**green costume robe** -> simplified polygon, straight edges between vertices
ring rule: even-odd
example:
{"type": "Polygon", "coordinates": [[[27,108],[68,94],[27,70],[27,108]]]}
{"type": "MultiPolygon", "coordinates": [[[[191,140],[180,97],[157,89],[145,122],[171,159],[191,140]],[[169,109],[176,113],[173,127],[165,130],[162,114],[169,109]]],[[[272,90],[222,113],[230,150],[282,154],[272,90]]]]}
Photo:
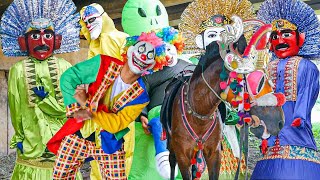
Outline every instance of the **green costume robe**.
{"type": "Polygon", "coordinates": [[[12,179],[30,180],[45,179],[52,179],[52,173],[55,157],[53,154],[46,150],[46,145],[48,141],[62,126],[66,120],[65,109],[62,96],[59,85],[59,81],[60,75],[72,65],[64,59],[51,56],[48,59],[41,61],[31,57],[27,59],[18,62],[10,68],[8,84],[8,97],[12,123],[15,133],[10,143],[10,148],[17,148],[17,143],[22,141],[23,147],[23,153],[19,150],[17,150],[17,158],[15,167],[12,175],[12,179]],[[48,95],[42,100],[31,89],[37,86],[43,86],[48,95]]]}

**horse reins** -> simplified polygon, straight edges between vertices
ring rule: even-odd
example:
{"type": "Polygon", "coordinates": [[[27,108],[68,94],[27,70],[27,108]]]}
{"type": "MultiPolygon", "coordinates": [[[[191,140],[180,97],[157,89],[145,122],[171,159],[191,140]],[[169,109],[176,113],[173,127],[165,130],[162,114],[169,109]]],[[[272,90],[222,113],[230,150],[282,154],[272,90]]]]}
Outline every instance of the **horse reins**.
{"type": "MultiPolygon", "coordinates": [[[[246,164],[246,168],[245,177],[247,180],[248,162],[248,126],[245,125],[245,122],[244,125],[244,130],[241,130],[240,133],[240,156],[237,169],[235,176],[235,180],[237,180],[240,172],[241,159],[242,155],[242,145],[244,145],[244,152],[246,164]]],[[[205,78],[204,75],[203,71],[201,74],[202,78],[207,86],[215,95],[218,98],[223,102],[225,103],[225,105],[233,111],[237,112],[237,110],[232,107],[228,101],[222,99],[216,92],[209,84],[205,78]]],[[[245,85],[244,87],[246,89],[247,89],[245,85]]]]}
{"type": "Polygon", "coordinates": [[[204,135],[201,137],[198,136],[194,131],[187,119],[186,114],[186,113],[184,105],[185,101],[184,100],[184,89],[186,85],[185,83],[182,87],[181,94],[180,102],[181,104],[180,108],[181,108],[183,123],[188,132],[193,139],[197,142],[201,142],[202,144],[209,138],[213,131],[215,127],[216,123],[216,117],[217,113],[215,111],[213,115],[214,116],[210,115],[211,116],[213,120],[211,125],[204,135]]]}

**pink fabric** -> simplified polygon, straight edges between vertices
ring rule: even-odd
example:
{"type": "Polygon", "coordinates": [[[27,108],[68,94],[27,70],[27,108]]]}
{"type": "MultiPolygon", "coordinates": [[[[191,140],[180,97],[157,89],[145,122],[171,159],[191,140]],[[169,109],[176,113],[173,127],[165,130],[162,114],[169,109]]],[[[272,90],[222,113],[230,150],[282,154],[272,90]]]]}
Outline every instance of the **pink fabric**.
{"type": "Polygon", "coordinates": [[[251,72],[247,77],[247,82],[253,95],[257,95],[259,93],[257,89],[262,78],[264,74],[262,73],[264,72],[258,71],[253,71],[255,72],[251,72]]]}

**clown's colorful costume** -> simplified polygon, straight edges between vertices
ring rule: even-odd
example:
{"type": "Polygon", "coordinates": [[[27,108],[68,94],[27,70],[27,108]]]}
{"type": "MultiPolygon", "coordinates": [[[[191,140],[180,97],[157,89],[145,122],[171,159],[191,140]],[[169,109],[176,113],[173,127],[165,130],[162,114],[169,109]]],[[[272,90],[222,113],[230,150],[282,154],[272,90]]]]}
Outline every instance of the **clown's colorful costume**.
{"type": "MultiPolygon", "coordinates": [[[[100,151],[108,152],[111,155],[104,155],[101,162],[105,168],[110,167],[102,170],[112,173],[112,177],[121,179],[126,178],[124,166],[125,162],[124,150],[122,146],[124,131],[120,131],[127,127],[140,113],[147,104],[149,100],[148,96],[141,78],[125,90],[116,95],[111,97],[112,93],[112,89],[119,85],[114,81],[118,81],[121,68],[124,63],[114,58],[102,55],[98,55],[84,62],[78,64],[66,71],[61,82],[61,88],[64,95],[64,100],[67,107],[67,114],[71,115],[72,113],[81,108],[73,97],[76,85],[85,84],[91,84],[88,92],[94,103],[103,102],[98,107],[97,112],[93,113],[93,120],[88,120],[83,123],[76,123],[74,119],[69,119],[60,131],[50,141],[48,145],[49,150],[59,154],[68,155],[68,152],[74,151],[72,158],[80,158],[75,163],[83,162],[89,156],[86,154],[81,155],[81,151],[76,152],[83,144],[80,138],[91,138],[95,140],[89,147],[101,146],[100,151]],[[69,140],[79,142],[79,146],[75,146],[68,142],[69,140]],[[114,162],[106,161],[110,158],[112,160],[115,155],[118,160],[114,162]],[[57,152],[60,145],[60,140],[64,138],[59,152],[57,152]],[[53,141],[53,149],[51,147],[53,141]],[[66,148],[65,152],[62,148],[66,148]],[[114,144],[114,147],[109,147],[114,144]]],[[[58,175],[59,169],[69,165],[69,163],[62,160],[65,158],[59,158],[58,165],[55,170],[58,175]]],[[[96,160],[97,157],[92,157],[96,160]]]]}
{"type": "MultiPolygon", "coordinates": [[[[126,41],[127,34],[117,30],[112,20],[104,10],[102,6],[98,4],[94,3],[83,7],[80,11],[80,17],[81,15],[80,23],[81,27],[81,32],[87,40],[89,44],[88,59],[100,54],[109,56],[118,59],[122,59],[122,55],[123,51],[126,41]],[[91,38],[91,33],[95,33],[92,35],[99,36],[94,39],[91,38]],[[89,22],[91,18],[96,19],[92,22],[89,22]],[[97,26],[97,22],[102,24],[97,26]],[[90,33],[89,28],[91,31],[90,33]]],[[[135,130],[134,127],[134,123],[129,125],[130,131],[124,138],[125,142],[124,146],[126,153],[126,173],[129,174],[133,157],[134,139],[134,134],[135,130]]],[[[91,167],[92,165],[90,178],[93,179],[97,179],[97,180],[102,178],[99,171],[99,165],[94,161],[90,161],[91,167]]]]}
{"type": "MultiPolygon", "coordinates": [[[[311,111],[316,101],[319,91],[319,71],[315,64],[309,60],[320,56],[320,23],[311,7],[301,1],[295,0],[279,0],[275,1],[267,0],[262,5],[258,13],[258,18],[268,23],[272,23],[274,32],[289,33],[294,32],[298,34],[292,38],[296,41],[291,41],[295,44],[290,44],[289,48],[296,46],[304,40],[303,45],[299,45],[300,49],[297,50],[296,56],[285,56],[280,58],[281,53],[292,50],[290,49],[276,54],[279,58],[275,57],[269,64],[268,70],[274,85],[275,92],[281,92],[285,94],[286,98],[286,102],[282,107],[284,112],[285,120],[284,126],[277,137],[273,136],[267,139],[269,147],[263,157],[257,164],[252,175],[252,179],[298,179],[315,180],[320,178],[320,159],[312,132],[311,117],[311,111]],[[301,33],[305,33],[305,39],[300,38],[301,33]]],[[[285,39],[292,36],[281,36],[282,43],[291,43],[285,39]]],[[[271,34],[271,42],[273,47],[277,45],[272,43],[278,39],[271,34]]],[[[274,51],[278,50],[277,46],[274,51]]]]}
{"type": "Polygon", "coordinates": [[[74,15],[76,8],[72,1],[66,0],[57,2],[49,0],[39,2],[35,0],[30,1],[16,0],[8,7],[1,20],[1,27],[2,45],[3,51],[6,56],[28,56],[27,58],[14,64],[10,69],[8,84],[8,97],[12,123],[15,133],[10,143],[10,148],[17,148],[17,158],[15,167],[11,179],[51,179],[55,156],[46,149],[46,144],[49,140],[62,126],[66,120],[64,104],[59,84],[61,75],[65,70],[71,66],[66,60],[52,56],[52,54],[63,53],[79,50],[79,39],[78,35],[80,28],[77,22],[80,16],[74,15]],[[49,48],[53,52],[46,54],[49,56],[42,59],[38,59],[34,56],[37,51],[32,48],[40,47],[33,44],[36,40],[31,42],[29,34],[38,35],[37,31],[47,30],[52,32],[55,39],[58,34],[63,36],[61,48],[55,48],[45,43],[40,44],[49,48]],[[18,44],[18,36],[22,37],[22,41],[28,46],[27,51],[18,44]],[[60,12],[63,16],[57,15],[56,12],[60,12]],[[58,6],[64,3],[64,6],[58,6]]]}
{"type": "MultiPolygon", "coordinates": [[[[48,143],[49,150],[58,154],[53,175],[55,179],[63,179],[74,178],[75,173],[86,158],[92,158],[98,161],[103,178],[114,179],[126,179],[125,162],[125,152],[123,148],[123,136],[129,131],[128,127],[130,123],[134,121],[149,102],[149,98],[144,84],[141,77],[131,84],[126,84],[119,75],[126,63],[130,63],[133,59],[129,59],[124,62],[114,58],[104,55],[98,55],[90,59],[80,63],[70,68],[62,75],[61,88],[64,98],[65,105],[67,106],[67,115],[71,116],[78,111],[82,109],[86,109],[92,113],[92,119],[77,123],[76,118],[69,118],[65,125],[59,131],[48,143]],[[85,106],[80,106],[73,97],[77,86],[82,84],[89,84],[88,92],[89,96],[85,106]]],[[[134,46],[141,39],[134,37],[128,39],[128,57],[130,48],[134,46]]],[[[161,62],[156,60],[155,67],[162,67],[161,62]]],[[[156,52],[161,54],[164,51],[155,46],[156,52]]],[[[148,37],[146,34],[146,40],[140,42],[148,42],[148,37]]],[[[137,57],[131,57],[136,61],[137,57]]],[[[154,32],[152,36],[156,37],[154,32]]],[[[149,54],[148,58],[152,58],[149,54]]]]}

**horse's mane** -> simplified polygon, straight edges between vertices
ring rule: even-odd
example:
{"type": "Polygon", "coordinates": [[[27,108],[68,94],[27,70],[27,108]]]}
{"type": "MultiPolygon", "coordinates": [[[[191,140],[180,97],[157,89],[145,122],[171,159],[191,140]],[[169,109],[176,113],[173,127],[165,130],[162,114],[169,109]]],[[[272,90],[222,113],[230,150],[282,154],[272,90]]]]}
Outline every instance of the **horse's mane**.
{"type": "Polygon", "coordinates": [[[220,58],[219,49],[219,44],[218,46],[217,42],[211,42],[206,48],[206,52],[200,56],[200,59],[198,64],[195,69],[193,73],[193,77],[197,77],[201,75],[200,74],[206,70],[206,68],[216,60],[220,58]]]}

